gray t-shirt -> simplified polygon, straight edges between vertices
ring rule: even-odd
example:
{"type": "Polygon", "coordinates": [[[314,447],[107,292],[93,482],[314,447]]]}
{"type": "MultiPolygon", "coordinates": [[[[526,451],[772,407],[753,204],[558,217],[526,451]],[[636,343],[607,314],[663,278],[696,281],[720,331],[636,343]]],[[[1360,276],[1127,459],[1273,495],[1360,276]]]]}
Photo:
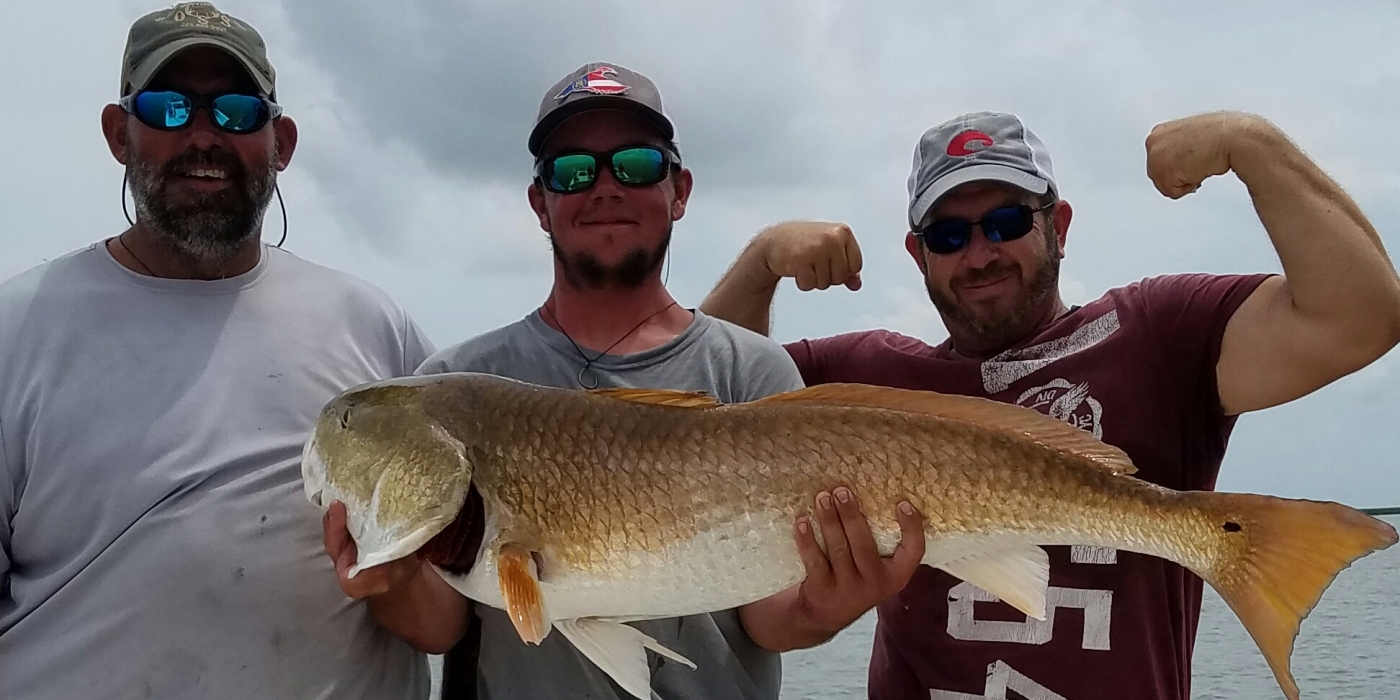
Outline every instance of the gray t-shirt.
{"type": "Polygon", "coordinates": [[[345,597],[323,547],[320,514],[305,498],[299,468],[302,446],[321,407],[341,390],[366,381],[411,373],[432,348],[402,310],[371,285],[268,246],[254,271],[220,281],[166,280],[140,276],[118,265],[101,243],[92,245],[0,283],[0,697],[6,700],[175,698],[188,699],[426,698],[430,682],[426,657],[376,627],[365,604],[345,597]]]}
{"type": "MultiPolygon", "coordinates": [[[[803,387],[802,379],[789,355],[774,341],[696,311],[694,321],[681,335],[657,348],[629,355],[605,355],[593,363],[586,381],[591,388],[595,377],[599,386],[706,391],[725,403],[744,402],[803,387]]],[[[732,699],[770,699],[778,697],[781,683],[780,656],[756,645],[743,629],[735,609],[711,614],[632,623],[638,628],[697,664],[698,671],[651,653],[652,687],[663,700],[732,699]]],[[[476,688],[479,700],[631,699],[559,633],[550,634],[538,648],[524,644],[504,611],[476,604],[481,629],[476,688]]],[[[547,325],[537,311],[520,321],[435,354],[419,370],[419,374],[465,371],[490,373],[542,385],[581,389],[578,375],[585,361],[565,336],[547,325]]],[[[590,359],[598,352],[584,349],[590,359]]]]}

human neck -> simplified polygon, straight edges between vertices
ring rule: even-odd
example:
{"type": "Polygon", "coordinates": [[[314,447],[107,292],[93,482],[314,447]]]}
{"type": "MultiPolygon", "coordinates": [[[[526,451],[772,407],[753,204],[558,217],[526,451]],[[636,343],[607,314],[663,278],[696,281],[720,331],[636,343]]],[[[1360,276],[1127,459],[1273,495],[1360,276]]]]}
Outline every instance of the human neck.
{"type": "Polygon", "coordinates": [[[193,257],[179,250],[140,223],[138,223],[109,241],[106,247],[119,264],[139,274],[168,279],[213,280],[229,278],[249,272],[258,264],[261,254],[261,237],[253,237],[228,259],[213,261],[193,257]]]}
{"type": "Polygon", "coordinates": [[[556,274],[554,285],[542,308],[542,318],[547,324],[569,337],[574,343],[595,353],[628,354],[649,350],[672,340],[688,327],[693,317],[693,313],[679,306],[657,278],[632,289],[580,289],[569,284],[561,274],[556,274]]]}
{"type": "Polygon", "coordinates": [[[950,331],[950,343],[953,354],[960,358],[974,360],[985,360],[1003,352],[1033,337],[1070,311],[1057,292],[1053,302],[1025,332],[1010,338],[989,338],[981,337],[964,329],[954,331],[946,316],[944,320],[950,331]]]}

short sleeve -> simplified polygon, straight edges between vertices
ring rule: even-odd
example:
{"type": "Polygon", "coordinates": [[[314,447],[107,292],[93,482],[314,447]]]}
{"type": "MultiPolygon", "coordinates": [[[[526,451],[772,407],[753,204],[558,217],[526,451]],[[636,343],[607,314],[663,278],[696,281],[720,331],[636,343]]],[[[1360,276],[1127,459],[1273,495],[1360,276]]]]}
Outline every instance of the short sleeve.
{"type": "Polygon", "coordinates": [[[1219,408],[1216,368],[1226,327],[1236,311],[1270,274],[1230,275],[1184,274],[1145,279],[1137,285],[1136,302],[1148,324],[1155,345],[1161,349],[1164,363],[1175,369],[1194,396],[1187,396],[1187,405],[1219,408]]]}
{"type": "Polygon", "coordinates": [[[844,364],[845,359],[857,345],[867,337],[868,333],[853,333],[817,339],[804,339],[786,344],[783,346],[794,362],[807,386],[841,381],[837,376],[844,364]]]}
{"type": "Polygon", "coordinates": [[[5,424],[0,420],[0,601],[9,596],[9,573],[12,563],[11,553],[12,539],[12,521],[17,509],[16,496],[16,479],[14,473],[17,467],[11,463],[11,456],[6,448],[5,424]]]}
{"type": "Polygon", "coordinates": [[[753,401],[776,394],[798,390],[805,386],[802,376],[791,358],[777,345],[767,341],[770,347],[754,353],[755,357],[748,363],[746,380],[740,383],[736,399],[740,401],[753,401]]]}
{"type": "Polygon", "coordinates": [[[404,317],[405,329],[403,343],[404,363],[403,374],[412,374],[420,368],[422,364],[434,354],[435,348],[432,342],[415,322],[405,312],[404,317]]]}

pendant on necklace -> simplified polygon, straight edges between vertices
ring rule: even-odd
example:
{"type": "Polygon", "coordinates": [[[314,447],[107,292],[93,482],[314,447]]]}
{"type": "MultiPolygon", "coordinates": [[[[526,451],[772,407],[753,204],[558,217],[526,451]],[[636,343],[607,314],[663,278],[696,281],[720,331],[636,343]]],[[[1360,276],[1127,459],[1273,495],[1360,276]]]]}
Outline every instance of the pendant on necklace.
{"type": "Polygon", "coordinates": [[[581,387],[587,390],[597,389],[599,385],[598,378],[589,372],[590,366],[586,363],[581,369],[578,375],[578,381],[581,387]],[[587,375],[588,380],[584,379],[587,375]]]}

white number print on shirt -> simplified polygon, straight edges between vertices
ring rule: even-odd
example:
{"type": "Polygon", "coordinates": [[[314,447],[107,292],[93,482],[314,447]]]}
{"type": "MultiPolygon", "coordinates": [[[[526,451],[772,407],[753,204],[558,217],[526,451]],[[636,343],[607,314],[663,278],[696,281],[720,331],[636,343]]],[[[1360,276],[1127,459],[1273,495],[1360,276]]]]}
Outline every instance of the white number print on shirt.
{"type": "MultiPolygon", "coordinates": [[[[1067,627],[1080,635],[1079,646],[1086,651],[1109,651],[1111,647],[1112,591],[1049,586],[1045,621],[1026,617],[1025,621],[979,620],[976,615],[977,605],[1000,602],[997,597],[965,581],[948,591],[947,633],[956,640],[1034,645],[1043,645],[1054,639],[1056,618],[1064,619],[1064,611],[1079,611],[1082,624],[1067,627]]],[[[982,365],[983,388],[990,394],[1008,390],[1013,383],[1064,358],[1097,345],[1120,329],[1116,311],[1110,311],[1066,337],[993,357],[982,365]]],[[[1022,392],[1015,402],[1064,421],[1102,439],[1102,405],[1090,395],[1088,383],[1058,378],[1022,392]]],[[[1011,667],[1005,660],[998,660],[988,665],[984,690],[981,695],[931,688],[930,700],[1008,700],[1008,693],[1027,700],[1069,700],[1011,667]]],[[[1111,548],[1076,546],[1070,552],[1071,564],[1115,566],[1117,552],[1111,548]]]]}

